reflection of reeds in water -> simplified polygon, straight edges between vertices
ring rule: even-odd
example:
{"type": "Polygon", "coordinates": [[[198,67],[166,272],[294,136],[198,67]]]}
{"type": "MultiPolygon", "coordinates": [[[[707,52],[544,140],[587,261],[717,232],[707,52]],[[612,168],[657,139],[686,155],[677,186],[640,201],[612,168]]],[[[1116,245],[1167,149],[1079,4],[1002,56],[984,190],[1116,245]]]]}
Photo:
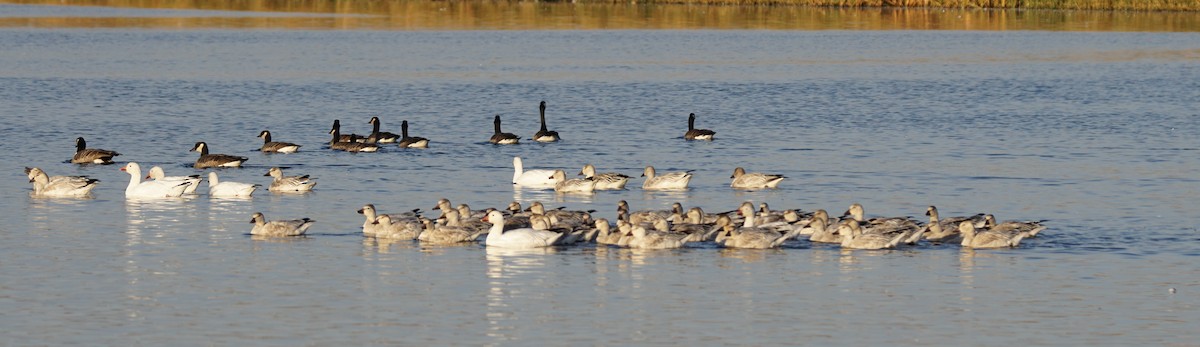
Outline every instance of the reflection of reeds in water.
{"type": "Polygon", "coordinates": [[[234,11],[247,13],[201,13],[178,15],[129,16],[0,18],[0,27],[75,27],[184,29],[189,28],[223,28],[412,30],[417,29],[517,29],[521,30],[540,29],[789,29],[812,30],[1051,30],[1106,31],[1200,31],[1200,13],[1191,12],[1022,11],[1010,10],[983,10],[978,8],[1050,8],[1146,10],[1200,10],[1200,2],[1189,0],[1136,1],[1132,0],[920,0],[864,0],[847,2],[838,0],[671,0],[635,4],[588,1],[582,3],[442,1],[275,1],[260,0],[227,2],[222,1],[118,0],[41,0],[1,1],[7,3],[69,5],[153,9],[234,11]],[[779,4],[807,6],[709,6],[705,4],[779,4]]]}

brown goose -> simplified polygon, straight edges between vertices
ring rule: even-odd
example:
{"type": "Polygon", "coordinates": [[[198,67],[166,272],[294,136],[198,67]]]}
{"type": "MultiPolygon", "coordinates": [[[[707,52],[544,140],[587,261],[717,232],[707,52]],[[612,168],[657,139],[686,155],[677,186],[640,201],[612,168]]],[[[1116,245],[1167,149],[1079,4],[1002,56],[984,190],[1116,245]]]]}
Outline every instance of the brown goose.
{"type": "Polygon", "coordinates": [[[334,125],[330,132],[332,136],[330,144],[330,148],[336,150],[341,150],[351,152],[374,152],[378,151],[378,147],[373,144],[362,143],[358,142],[358,136],[353,134],[345,141],[338,141],[345,136],[340,134],[340,127],[336,119],[334,125]]]}
{"type": "Polygon", "coordinates": [[[713,140],[715,133],[714,131],[706,129],[697,129],[694,125],[696,117],[694,113],[689,114],[688,126],[688,130],[683,137],[687,140],[713,140]]]}
{"type": "Polygon", "coordinates": [[[112,158],[121,155],[114,151],[100,149],[86,148],[86,142],[84,138],[78,137],[76,140],[76,151],[70,163],[81,164],[113,164],[112,158]]]}
{"type": "Polygon", "coordinates": [[[539,142],[555,142],[560,140],[558,132],[548,130],[545,117],[546,103],[545,101],[541,101],[539,108],[540,118],[540,130],[534,134],[534,141],[539,142]]]}
{"type": "Polygon", "coordinates": [[[405,119],[401,124],[401,128],[402,132],[401,138],[398,144],[400,148],[427,148],[429,141],[428,139],[421,137],[410,137],[408,134],[408,123],[405,119]]]}
{"type": "Polygon", "coordinates": [[[258,136],[258,137],[263,138],[264,143],[260,149],[263,152],[288,153],[293,153],[297,151],[301,145],[285,142],[272,142],[271,133],[267,130],[262,130],[258,136]]]}
{"type": "Polygon", "coordinates": [[[208,145],[204,142],[197,142],[190,151],[200,152],[200,156],[194,164],[194,168],[199,169],[214,167],[240,167],[242,163],[249,159],[247,157],[235,156],[223,154],[209,154],[208,145]]]}
{"type": "Polygon", "coordinates": [[[373,125],[373,129],[371,135],[368,136],[365,141],[367,143],[394,143],[401,138],[400,136],[393,133],[380,131],[381,123],[377,116],[373,116],[368,123],[373,125]]]}
{"type": "MultiPolygon", "coordinates": [[[[358,138],[363,138],[355,134],[341,134],[337,141],[340,142],[358,142],[353,139],[358,138]]],[[[340,135],[340,120],[335,119],[333,123],[332,128],[337,129],[340,135]]]]}
{"type": "Polygon", "coordinates": [[[519,144],[519,137],[514,134],[510,133],[505,133],[501,131],[501,120],[499,115],[494,116],[494,134],[489,140],[490,143],[495,144],[519,144]]]}

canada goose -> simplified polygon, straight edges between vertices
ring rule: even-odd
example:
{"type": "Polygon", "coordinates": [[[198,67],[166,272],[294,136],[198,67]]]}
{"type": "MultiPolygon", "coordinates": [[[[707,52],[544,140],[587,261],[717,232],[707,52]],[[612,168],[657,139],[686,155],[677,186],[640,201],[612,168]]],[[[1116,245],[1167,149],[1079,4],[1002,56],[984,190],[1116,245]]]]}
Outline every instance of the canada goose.
{"type": "Polygon", "coordinates": [[[688,130],[683,137],[687,140],[713,140],[715,133],[714,131],[706,129],[697,129],[694,125],[696,117],[694,113],[690,113],[688,121],[688,130]]]}
{"type": "Polygon", "coordinates": [[[591,164],[586,164],[578,174],[590,179],[596,182],[595,187],[596,190],[619,190],[624,189],[630,177],[626,175],[618,173],[596,173],[596,168],[591,164]]]}
{"type": "Polygon", "coordinates": [[[372,133],[363,141],[370,144],[381,143],[395,143],[401,137],[393,133],[380,131],[381,123],[377,116],[373,116],[368,123],[372,125],[372,133]]]}
{"type": "Polygon", "coordinates": [[[272,140],[271,133],[267,130],[262,130],[258,136],[258,137],[263,138],[264,143],[260,149],[262,152],[285,153],[294,153],[302,146],[293,143],[283,142],[273,142],[272,140]]]}
{"type": "Polygon", "coordinates": [[[332,125],[332,129],[338,129],[339,136],[335,137],[337,142],[357,142],[357,140],[364,137],[351,133],[352,134],[340,134],[340,119],[335,119],[332,125]]]}
{"type": "Polygon", "coordinates": [[[404,148],[427,148],[429,143],[428,139],[421,137],[410,137],[408,134],[408,124],[407,120],[403,120],[401,124],[402,136],[398,143],[399,147],[404,148]]]}
{"type": "Polygon", "coordinates": [[[378,145],[362,143],[357,142],[357,135],[349,135],[349,139],[345,141],[340,141],[345,136],[340,134],[340,127],[336,119],[334,125],[329,132],[332,136],[330,143],[330,148],[334,150],[341,150],[349,152],[374,152],[378,151],[378,145]]]}
{"type": "Polygon", "coordinates": [[[561,140],[557,131],[551,131],[547,128],[545,115],[546,105],[546,101],[541,101],[539,106],[540,120],[540,128],[538,132],[536,132],[533,138],[535,142],[555,142],[561,140]]]}
{"type": "Polygon", "coordinates": [[[25,167],[25,172],[30,182],[33,186],[32,196],[57,197],[80,197],[89,195],[92,190],[97,186],[99,180],[90,178],[86,176],[48,176],[44,171],[39,168],[33,167],[25,167]]]}
{"type": "Polygon", "coordinates": [[[590,193],[595,191],[596,181],[587,178],[581,179],[567,179],[564,170],[555,170],[551,178],[556,182],[554,188],[556,192],[561,193],[575,192],[580,193],[590,193]]]}
{"type": "Polygon", "coordinates": [[[294,220],[284,220],[268,221],[262,213],[257,212],[252,215],[250,223],[254,225],[251,230],[251,235],[279,237],[284,236],[297,236],[304,235],[307,229],[311,227],[315,220],[305,218],[294,220]]]}
{"type": "Polygon", "coordinates": [[[307,192],[312,190],[317,183],[310,178],[309,175],[297,176],[284,176],[281,167],[272,167],[264,176],[269,176],[274,179],[267,190],[274,192],[307,192]]]}
{"type": "Polygon", "coordinates": [[[209,154],[208,145],[204,142],[197,142],[190,151],[200,152],[200,156],[194,164],[194,168],[199,169],[214,167],[239,167],[248,159],[247,157],[235,156],[223,154],[209,154]]]}
{"type": "Polygon", "coordinates": [[[214,172],[209,172],[209,197],[250,197],[253,193],[260,185],[254,184],[225,181],[219,181],[218,173],[214,172]]]}
{"type": "Polygon", "coordinates": [[[785,176],[777,174],[767,174],[755,172],[751,173],[746,173],[743,167],[736,167],[731,177],[732,180],[731,187],[737,189],[776,188],[785,176]]]}
{"type": "Polygon", "coordinates": [[[1012,230],[1006,231],[989,230],[977,231],[974,225],[971,221],[962,221],[959,226],[959,230],[962,235],[961,245],[966,247],[975,248],[994,248],[1017,247],[1022,239],[1029,236],[1029,232],[1021,232],[1012,230]]]}
{"type": "Polygon", "coordinates": [[[485,245],[489,247],[512,248],[536,248],[549,247],[554,245],[562,239],[566,234],[562,234],[544,230],[538,230],[531,228],[524,228],[508,230],[504,230],[504,215],[499,211],[492,211],[482,220],[493,224],[485,241],[485,245]]]}
{"type": "Polygon", "coordinates": [[[642,176],[647,178],[643,184],[643,190],[672,190],[687,189],[690,181],[693,175],[689,172],[673,172],[660,175],[656,175],[656,171],[653,166],[646,166],[642,176]]]}
{"type": "Polygon", "coordinates": [[[130,182],[125,191],[126,197],[147,198],[178,197],[183,195],[185,190],[192,183],[185,181],[175,182],[141,181],[142,177],[139,165],[135,162],[129,162],[119,170],[130,174],[130,182]]]}
{"type": "Polygon", "coordinates": [[[152,179],[156,181],[161,181],[165,183],[177,184],[183,181],[189,182],[190,184],[184,191],[185,194],[194,194],[202,181],[201,175],[177,176],[166,176],[164,169],[158,166],[154,166],[149,170],[145,179],[152,179]]]}
{"type": "Polygon", "coordinates": [[[504,145],[511,144],[518,144],[520,138],[514,134],[510,133],[503,133],[501,130],[501,120],[499,115],[494,116],[494,134],[489,140],[490,143],[495,144],[500,144],[504,145]]]}
{"type": "Polygon", "coordinates": [[[99,149],[86,148],[86,143],[85,139],[81,137],[77,137],[76,142],[76,151],[71,160],[71,163],[80,164],[113,164],[112,158],[121,154],[114,151],[99,149]]]}

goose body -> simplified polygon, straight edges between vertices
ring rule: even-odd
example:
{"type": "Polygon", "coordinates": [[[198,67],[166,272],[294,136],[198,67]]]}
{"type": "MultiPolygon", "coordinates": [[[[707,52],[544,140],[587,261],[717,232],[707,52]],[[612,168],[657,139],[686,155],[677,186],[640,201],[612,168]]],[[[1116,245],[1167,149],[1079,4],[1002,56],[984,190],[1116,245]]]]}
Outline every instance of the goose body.
{"type": "Polygon", "coordinates": [[[292,220],[282,220],[268,221],[262,213],[257,212],[252,215],[250,223],[254,225],[251,230],[251,235],[276,237],[295,236],[304,235],[316,220],[307,218],[292,220]]]}
{"type": "Polygon", "coordinates": [[[941,218],[936,207],[931,205],[927,207],[926,215],[929,216],[929,221],[925,227],[924,238],[932,242],[960,243],[962,236],[958,229],[958,225],[963,222],[968,220],[972,221],[978,226],[984,226],[983,214],[969,217],[949,217],[941,218]]]}
{"type": "Polygon", "coordinates": [[[120,169],[130,175],[130,182],[125,191],[126,197],[149,198],[178,197],[183,195],[186,188],[192,184],[189,182],[177,182],[141,181],[142,177],[139,165],[135,162],[130,162],[120,169]]]}
{"type": "Polygon", "coordinates": [[[554,175],[555,170],[538,169],[532,170],[525,170],[523,166],[523,160],[519,157],[513,157],[513,163],[514,169],[513,184],[523,187],[534,188],[553,188],[557,182],[551,177],[554,175]]]}
{"type": "Polygon", "coordinates": [[[246,183],[226,181],[220,181],[216,172],[209,172],[209,197],[250,197],[253,193],[260,185],[246,183]]]}
{"type": "Polygon", "coordinates": [[[633,225],[631,231],[627,236],[631,236],[626,245],[626,247],[644,249],[671,249],[684,247],[689,242],[693,242],[699,240],[702,236],[695,234],[687,234],[647,230],[643,225],[633,225]]]}
{"type": "Polygon", "coordinates": [[[495,144],[507,145],[510,144],[519,144],[519,137],[514,134],[510,133],[505,133],[501,131],[501,120],[499,115],[495,115],[493,123],[494,123],[494,134],[489,140],[490,143],[495,144]]]}
{"type": "Polygon", "coordinates": [[[749,189],[772,188],[776,188],[786,176],[775,174],[767,174],[754,172],[749,174],[741,167],[736,167],[731,177],[731,187],[737,189],[749,189]]]}
{"type": "Polygon", "coordinates": [[[590,193],[595,191],[596,181],[587,178],[581,179],[567,179],[564,170],[555,170],[553,175],[551,176],[555,183],[554,190],[559,193],[590,193]]]}
{"type": "Polygon", "coordinates": [[[498,211],[492,211],[482,220],[493,224],[485,241],[485,245],[489,247],[510,248],[540,248],[553,246],[563,238],[565,234],[557,233],[550,231],[527,228],[504,230],[504,217],[502,213],[498,211]]]}
{"type": "Polygon", "coordinates": [[[48,176],[44,171],[39,168],[33,167],[34,168],[26,167],[25,172],[33,188],[32,196],[53,197],[77,197],[88,196],[93,189],[97,186],[100,180],[90,178],[86,176],[48,176]]]}
{"type": "Polygon", "coordinates": [[[546,102],[542,100],[539,106],[540,122],[540,130],[534,134],[533,140],[539,142],[555,142],[560,140],[558,132],[548,130],[545,116],[546,102]]]}
{"type": "Polygon", "coordinates": [[[426,229],[418,236],[419,241],[435,244],[450,244],[476,241],[478,237],[488,231],[475,231],[469,228],[462,226],[457,211],[453,209],[443,209],[443,217],[446,223],[441,226],[437,226],[427,219],[422,221],[426,229]]]}
{"type": "Polygon", "coordinates": [[[248,159],[247,157],[235,156],[223,154],[209,154],[208,145],[204,142],[197,142],[190,151],[200,152],[200,156],[194,164],[194,168],[199,169],[217,167],[239,167],[248,159]]]}
{"type": "Polygon", "coordinates": [[[972,222],[968,221],[960,223],[959,230],[962,235],[961,245],[965,247],[985,249],[983,248],[996,248],[1017,247],[1022,239],[1029,236],[1029,232],[1006,231],[986,230],[978,231],[972,222]]]}
{"type": "Polygon", "coordinates": [[[676,190],[687,189],[690,181],[693,176],[690,172],[674,172],[658,175],[652,166],[647,166],[644,171],[642,176],[646,178],[643,184],[643,189],[648,190],[676,190]]]}
{"type": "Polygon", "coordinates": [[[731,223],[725,222],[723,227],[725,232],[718,235],[717,243],[729,248],[741,248],[764,249],[780,247],[779,246],[793,235],[785,234],[755,226],[754,206],[749,202],[745,202],[738,208],[738,214],[746,217],[743,226],[739,228],[733,227],[731,223]]]}
{"type": "Polygon", "coordinates": [[[262,130],[258,136],[263,139],[264,142],[259,151],[273,153],[296,153],[301,146],[293,143],[283,142],[276,142],[272,141],[271,133],[267,130],[262,130]]]}
{"type": "Polygon", "coordinates": [[[595,167],[591,164],[586,164],[578,174],[595,181],[595,190],[619,190],[624,189],[630,177],[626,175],[618,173],[597,173],[595,167]]]}
{"type": "Polygon", "coordinates": [[[349,135],[349,139],[345,141],[342,141],[343,135],[340,134],[340,127],[339,123],[336,119],[335,122],[329,133],[332,137],[330,143],[330,148],[334,150],[340,150],[350,152],[377,152],[379,148],[375,144],[362,143],[358,142],[358,137],[355,135],[349,135]]]}
{"type": "Polygon", "coordinates": [[[379,117],[375,116],[370,119],[368,123],[371,124],[373,129],[371,134],[365,139],[365,143],[375,144],[376,143],[394,143],[399,140],[401,136],[388,132],[380,132],[381,124],[379,117]]]}
{"type": "Polygon", "coordinates": [[[184,191],[185,194],[194,194],[202,182],[202,179],[200,175],[179,176],[166,176],[164,170],[158,166],[153,166],[149,171],[145,178],[172,184],[177,184],[181,182],[187,182],[191,184],[184,191]]]}
{"type": "Polygon", "coordinates": [[[694,122],[695,123],[696,116],[694,113],[690,113],[688,121],[688,129],[685,133],[684,138],[687,140],[713,140],[715,133],[714,131],[706,129],[701,129],[695,128],[694,122]]]}
{"type": "Polygon", "coordinates": [[[270,192],[307,192],[312,190],[317,183],[310,178],[309,175],[297,176],[284,176],[281,168],[277,167],[272,167],[264,176],[271,176],[273,180],[268,189],[270,192]]]}
{"type": "Polygon", "coordinates": [[[377,210],[373,204],[366,204],[356,213],[364,215],[363,232],[365,236],[385,238],[415,239],[423,228],[422,223],[417,213],[419,209],[399,215],[378,214],[377,210]],[[376,234],[412,234],[410,238],[392,236],[386,237],[381,237],[376,234]],[[375,223],[379,218],[385,216],[389,219],[387,223],[375,223]]]}
{"type": "Polygon", "coordinates": [[[77,137],[76,142],[76,151],[71,160],[71,163],[80,164],[113,164],[113,157],[121,155],[118,152],[102,149],[87,148],[85,139],[81,137],[77,137]]]}
{"type": "Polygon", "coordinates": [[[404,148],[427,148],[429,143],[428,139],[421,137],[412,137],[408,135],[408,124],[407,120],[403,120],[401,124],[402,136],[398,143],[399,147],[404,148]]]}

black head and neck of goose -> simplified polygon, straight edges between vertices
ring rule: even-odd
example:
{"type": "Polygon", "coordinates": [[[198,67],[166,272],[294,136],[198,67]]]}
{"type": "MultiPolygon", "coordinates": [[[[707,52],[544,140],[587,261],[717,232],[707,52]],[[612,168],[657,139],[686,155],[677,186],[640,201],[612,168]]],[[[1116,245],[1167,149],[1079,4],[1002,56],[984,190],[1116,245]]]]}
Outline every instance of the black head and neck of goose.
{"type": "Polygon", "coordinates": [[[271,135],[269,131],[265,130],[259,133],[261,134],[258,136],[264,139],[264,143],[270,143],[271,141],[271,135]]]}
{"type": "Polygon", "coordinates": [[[374,116],[369,120],[369,124],[372,124],[372,131],[367,139],[367,143],[376,143],[379,139],[381,133],[380,132],[381,122],[377,116],[374,116]]]}
{"type": "Polygon", "coordinates": [[[502,133],[501,128],[501,119],[499,115],[494,116],[494,133],[495,135],[499,135],[502,133]]]}
{"type": "Polygon", "coordinates": [[[200,153],[201,157],[206,156],[209,154],[208,147],[207,149],[207,144],[204,142],[197,142],[194,146],[190,151],[195,151],[200,153]]]}
{"type": "Polygon", "coordinates": [[[401,135],[403,140],[409,138],[408,131],[408,123],[405,119],[401,124],[401,127],[402,133],[401,135]]]}
{"type": "Polygon", "coordinates": [[[540,121],[540,125],[539,134],[546,133],[548,130],[545,117],[546,103],[545,101],[541,101],[539,107],[540,121]]]}
{"type": "Polygon", "coordinates": [[[86,148],[86,143],[85,139],[81,137],[77,137],[76,142],[76,150],[77,152],[82,151],[86,148]]]}
{"type": "Polygon", "coordinates": [[[694,113],[690,113],[689,115],[688,124],[688,130],[690,131],[695,129],[694,125],[696,117],[694,113]]]}
{"type": "Polygon", "coordinates": [[[331,146],[335,145],[339,142],[340,136],[340,128],[339,123],[336,119],[335,122],[329,133],[330,134],[332,135],[331,142],[330,141],[331,146]]]}

